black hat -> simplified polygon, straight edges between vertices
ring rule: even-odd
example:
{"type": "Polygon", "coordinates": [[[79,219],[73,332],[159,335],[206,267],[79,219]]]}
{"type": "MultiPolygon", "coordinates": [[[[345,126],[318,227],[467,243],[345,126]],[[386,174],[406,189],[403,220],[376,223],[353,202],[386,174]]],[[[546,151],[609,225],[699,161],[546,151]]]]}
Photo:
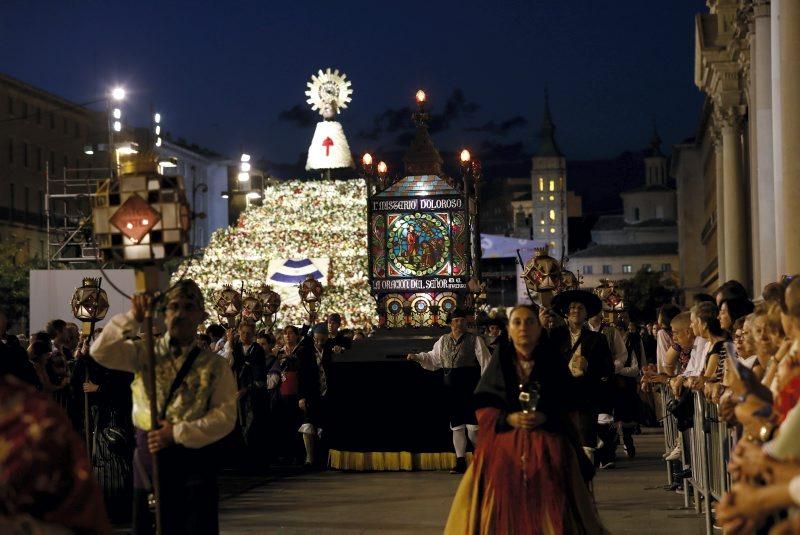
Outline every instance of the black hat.
{"type": "Polygon", "coordinates": [[[453,319],[458,318],[465,318],[469,316],[466,310],[462,308],[455,308],[447,314],[446,323],[449,324],[453,319]]]}
{"type": "Polygon", "coordinates": [[[574,302],[579,302],[583,304],[587,311],[587,317],[592,317],[598,314],[602,311],[602,302],[599,297],[592,293],[584,290],[567,290],[556,295],[552,300],[551,307],[558,312],[561,316],[566,317],[568,314],[570,304],[574,302]]]}

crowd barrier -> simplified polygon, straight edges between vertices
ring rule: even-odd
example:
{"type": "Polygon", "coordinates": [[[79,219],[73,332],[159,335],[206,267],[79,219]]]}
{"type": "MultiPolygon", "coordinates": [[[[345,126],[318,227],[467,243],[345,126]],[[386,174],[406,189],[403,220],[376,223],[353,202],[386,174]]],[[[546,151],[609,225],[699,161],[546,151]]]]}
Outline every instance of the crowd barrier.
{"type": "Polygon", "coordinates": [[[731,451],[737,439],[735,430],[719,419],[717,406],[707,400],[702,393],[693,392],[693,427],[683,432],[678,431],[676,419],[665,410],[674,395],[668,386],[662,386],[660,394],[663,411],[663,425],[665,448],[666,453],[670,453],[680,440],[682,447],[681,467],[676,466],[678,462],[666,461],[668,480],[672,484],[672,472],[691,466],[691,477],[684,479],[684,501],[687,508],[693,505],[698,514],[704,514],[707,535],[713,534],[712,503],[721,499],[730,488],[731,482],[727,469],[731,451]]]}

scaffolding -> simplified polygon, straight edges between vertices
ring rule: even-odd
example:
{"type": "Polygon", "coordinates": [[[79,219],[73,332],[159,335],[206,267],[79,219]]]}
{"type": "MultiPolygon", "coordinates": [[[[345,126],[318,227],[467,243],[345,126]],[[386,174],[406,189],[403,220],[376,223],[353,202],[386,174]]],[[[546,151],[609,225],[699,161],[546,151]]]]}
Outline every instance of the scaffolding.
{"type": "Polygon", "coordinates": [[[93,242],[92,231],[92,208],[93,200],[99,188],[108,183],[109,168],[63,168],[60,174],[52,174],[48,164],[45,169],[46,181],[45,204],[45,215],[47,235],[47,269],[65,268],[69,269],[94,268],[102,263],[102,256],[93,242]]]}

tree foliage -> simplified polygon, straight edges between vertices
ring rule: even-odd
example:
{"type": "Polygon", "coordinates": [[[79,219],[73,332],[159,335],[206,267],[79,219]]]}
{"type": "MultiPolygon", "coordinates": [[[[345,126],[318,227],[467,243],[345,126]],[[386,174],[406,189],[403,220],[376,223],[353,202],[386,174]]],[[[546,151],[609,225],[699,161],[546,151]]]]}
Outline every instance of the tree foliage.
{"type": "Polygon", "coordinates": [[[624,297],[630,320],[636,322],[648,322],[655,321],[658,309],[663,305],[674,301],[678,293],[678,289],[672,274],[640,269],[633,278],[619,282],[620,288],[624,290],[624,297]]]}
{"type": "Polygon", "coordinates": [[[30,288],[29,284],[30,270],[45,268],[45,262],[37,257],[30,259],[20,251],[18,244],[10,242],[0,243],[0,306],[7,314],[11,324],[15,324],[24,319],[26,323],[29,315],[29,308],[30,288]]]}

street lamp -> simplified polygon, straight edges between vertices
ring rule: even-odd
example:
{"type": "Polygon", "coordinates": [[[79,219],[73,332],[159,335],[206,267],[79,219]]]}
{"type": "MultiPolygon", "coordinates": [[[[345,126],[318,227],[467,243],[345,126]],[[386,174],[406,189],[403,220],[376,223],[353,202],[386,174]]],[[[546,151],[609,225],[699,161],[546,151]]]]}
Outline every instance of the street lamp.
{"type": "Polygon", "coordinates": [[[380,182],[381,188],[385,188],[387,184],[386,185],[388,170],[388,166],[384,161],[380,161],[377,165],[377,172],[380,182]]]}

